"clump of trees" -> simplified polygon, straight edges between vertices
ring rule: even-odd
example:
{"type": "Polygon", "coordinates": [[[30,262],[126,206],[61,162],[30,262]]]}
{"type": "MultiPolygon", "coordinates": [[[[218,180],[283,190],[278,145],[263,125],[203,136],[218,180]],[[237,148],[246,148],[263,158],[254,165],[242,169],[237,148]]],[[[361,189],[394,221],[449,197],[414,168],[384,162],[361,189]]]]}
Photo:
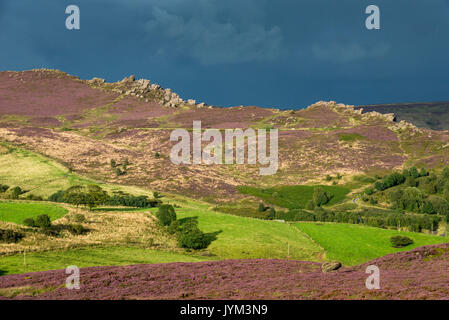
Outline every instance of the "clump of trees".
{"type": "Polygon", "coordinates": [[[285,212],[278,212],[275,218],[290,221],[306,221],[329,222],[360,224],[373,227],[397,229],[406,228],[410,231],[415,232],[421,232],[423,229],[432,231],[437,230],[439,222],[441,218],[435,215],[419,214],[406,214],[398,212],[386,212],[382,210],[370,209],[365,208],[360,211],[337,211],[327,210],[321,207],[316,207],[313,212],[300,209],[296,209],[285,212]]]}
{"type": "Polygon", "coordinates": [[[98,185],[78,186],[71,187],[66,190],[60,190],[53,194],[48,199],[49,201],[73,204],[77,206],[82,205],[89,207],[91,209],[100,205],[122,206],[144,208],[157,206],[162,202],[158,199],[150,199],[146,196],[135,196],[123,193],[115,194],[112,197],[98,185]]]}
{"type": "Polygon", "coordinates": [[[51,226],[51,222],[50,218],[47,214],[43,214],[38,216],[37,215],[36,219],[30,218],[25,219],[23,222],[26,226],[30,227],[34,227],[42,229],[49,229],[51,226]]]}
{"type": "Polygon", "coordinates": [[[184,219],[181,221],[177,219],[176,213],[174,207],[171,205],[165,204],[160,206],[156,216],[160,224],[165,227],[170,234],[175,234],[177,238],[179,247],[189,249],[198,250],[207,248],[215,238],[215,235],[206,234],[199,229],[197,219],[193,218],[184,219]]]}
{"type": "Polygon", "coordinates": [[[125,158],[121,164],[116,162],[115,158],[110,160],[110,165],[111,169],[115,170],[116,176],[120,176],[126,174],[128,168],[129,162],[128,158],[125,158]]]}

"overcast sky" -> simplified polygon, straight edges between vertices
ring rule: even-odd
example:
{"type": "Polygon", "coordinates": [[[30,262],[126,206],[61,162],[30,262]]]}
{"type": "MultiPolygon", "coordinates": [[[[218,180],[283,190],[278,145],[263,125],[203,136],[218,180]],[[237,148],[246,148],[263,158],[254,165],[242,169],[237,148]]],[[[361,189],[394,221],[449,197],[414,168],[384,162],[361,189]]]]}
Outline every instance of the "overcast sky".
{"type": "Polygon", "coordinates": [[[100,77],[110,81],[117,81],[131,74],[151,80],[177,92],[185,99],[192,98],[214,105],[226,106],[245,105],[284,108],[300,108],[321,100],[331,100],[354,105],[382,103],[436,101],[449,100],[449,0],[439,0],[201,0],[0,0],[0,70],[23,70],[42,67],[59,69],[86,79],[100,77]],[[79,6],[81,13],[81,30],[67,30],[65,8],[71,4],[79,6]],[[366,8],[370,3],[380,7],[380,30],[367,30],[365,26],[366,8]]]}

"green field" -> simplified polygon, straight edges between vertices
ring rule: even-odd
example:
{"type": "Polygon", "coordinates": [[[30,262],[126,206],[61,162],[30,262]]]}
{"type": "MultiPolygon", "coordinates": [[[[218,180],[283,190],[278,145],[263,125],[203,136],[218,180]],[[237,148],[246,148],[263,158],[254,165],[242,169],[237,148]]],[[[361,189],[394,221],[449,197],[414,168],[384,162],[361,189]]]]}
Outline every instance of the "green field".
{"type": "Polygon", "coordinates": [[[21,197],[31,194],[46,198],[59,190],[64,190],[75,185],[80,185],[97,184],[107,191],[121,191],[136,195],[149,195],[152,193],[137,187],[113,185],[96,181],[77,175],[58,162],[38,154],[16,147],[4,143],[0,143],[0,162],[3,166],[0,166],[0,184],[5,184],[11,187],[19,186],[24,190],[29,190],[21,197]],[[20,170],[16,170],[12,168],[20,168],[20,170]]]}
{"type": "Polygon", "coordinates": [[[449,238],[436,236],[425,234],[383,229],[349,224],[325,223],[294,223],[296,227],[307,234],[326,250],[326,257],[330,260],[336,260],[340,261],[345,265],[357,265],[382,256],[392,253],[409,250],[421,246],[449,242],[449,238]],[[402,235],[407,236],[414,240],[414,244],[408,246],[402,249],[392,248],[389,239],[395,235],[402,235]]]}
{"type": "Polygon", "coordinates": [[[57,205],[49,204],[28,202],[8,201],[0,201],[0,221],[11,222],[18,224],[23,224],[23,221],[27,218],[34,218],[42,214],[47,214],[52,221],[60,218],[66,214],[69,211],[57,205]]]}
{"type": "Polygon", "coordinates": [[[211,260],[211,258],[178,253],[161,251],[135,247],[102,247],[100,248],[88,248],[30,253],[26,253],[26,265],[24,265],[24,256],[20,254],[8,256],[4,256],[0,258],[0,275],[11,274],[19,274],[23,273],[48,270],[63,269],[71,265],[81,267],[119,265],[144,264],[179,262],[195,262],[211,260]]]}
{"type": "MultiPolygon", "coordinates": [[[[296,186],[285,186],[262,189],[248,186],[242,186],[238,187],[238,192],[245,194],[255,196],[271,204],[290,209],[304,209],[308,201],[313,199],[314,189],[318,186],[308,186],[298,185],[296,186]]],[[[325,191],[332,195],[332,198],[327,205],[335,204],[343,200],[350,191],[348,188],[337,186],[321,186],[325,191]]]]}
{"type": "Polygon", "coordinates": [[[291,259],[318,261],[323,256],[323,251],[311,241],[308,237],[293,226],[284,223],[237,216],[215,212],[208,209],[206,205],[196,204],[190,203],[190,205],[176,210],[178,218],[194,217],[198,217],[199,225],[200,229],[207,233],[211,233],[221,231],[217,236],[217,238],[207,250],[221,259],[252,259],[256,258],[267,259],[285,259],[288,254],[288,247],[290,247],[290,255],[291,259]]]}

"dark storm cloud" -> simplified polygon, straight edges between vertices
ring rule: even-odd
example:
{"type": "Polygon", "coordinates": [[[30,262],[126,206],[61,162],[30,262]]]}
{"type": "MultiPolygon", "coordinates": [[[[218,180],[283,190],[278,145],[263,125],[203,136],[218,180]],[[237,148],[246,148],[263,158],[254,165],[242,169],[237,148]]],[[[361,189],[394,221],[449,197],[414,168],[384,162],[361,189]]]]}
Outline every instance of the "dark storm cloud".
{"type": "Polygon", "coordinates": [[[447,100],[449,89],[449,2],[445,0],[399,0],[395,1],[325,0],[304,1],[282,0],[230,0],[226,1],[210,0],[86,0],[70,1],[40,0],[0,1],[0,69],[27,69],[35,67],[57,68],[87,78],[98,76],[114,82],[131,73],[156,81],[177,91],[185,98],[194,98],[218,105],[254,105],[285,107],[303,106],[318,100],[334,100],[355,104],[407,101],[447,100]],[[75,4],[81,8],[81,30],[71,31],[65,29],[65,6],[75,4]],[[381,8],[381,30],[369,31],[365,29],[365,8],[372,3],[381,8]]]}

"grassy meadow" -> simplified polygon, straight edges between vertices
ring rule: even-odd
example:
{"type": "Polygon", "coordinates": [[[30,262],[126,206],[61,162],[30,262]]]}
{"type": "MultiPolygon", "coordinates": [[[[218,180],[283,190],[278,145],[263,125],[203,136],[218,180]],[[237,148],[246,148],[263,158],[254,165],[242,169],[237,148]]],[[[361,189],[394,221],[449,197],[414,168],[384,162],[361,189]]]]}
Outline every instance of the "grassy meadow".
{"type": "Polygon", "coordinates": [[[137,247],[116,246],[110,247],[88,248],[79,248],[67,250],[61,250],[38,252],[32,252],[24,254],[19,254],[0,257],[0,275],[11,274],[18,274],[30,272],[49,270],[64,269],[68,266],[73,265],[80,267],[105,266],[110,265],[115,266],[121,265],[144,264],[179,262],[196,262],[210,260],[212,258],[159,250],[155,250],[137,247]]]}
{"type": "Polygon", "coordinates": [[[47,214],[52,221],[60,218],[64,216],[68,211],[68,210],[60,206],[52,204],[38,203],[36,202],[0,201],[0,221],[8,222],[12,222],[18,224],[23,224],[23,221],[27,218],[35,218],[39,215],[43,214],[47,214]]]}
{"type": "Polygon", "coordinates": [[[449,242],[449,238],[436,236],[428,234],[390,230],[359,225],[330,223],[304,223],[294,223],[297,228],[308,235],[325,250],[327,259],[340,261],[345,265],[357,265],[388,254],[397,252],[410,250],[414,248],[422,246],[449,242]],[[406,236],[414,240],[413,244],[401,249],[393,248],[390,243],[390,237],[397,235],[406,236]]]}
{"type": "Polygon", "coordinates": [[[210,210],[207,205],[191,202],[176,210],[178,218],[198,217],[199,225],[200,229],[207,233],[217,233],[217,239],[211,244],[207,250],[221,259],[286,259],[290,251],[290,258],[300,260],[321,261],[324,252],[312,241],[303,233],[296,228],[289,224],[273,221],[269,221],[220,213],[210,210]]]}
{"type": "Polygon", "coordinates": [[[86,178],[74,173],[63,165],[42,155],[3,143],[0,146],[0,162],[3,166],[0,166],[0,184],[6,184],[11,187],[18,186],[27,191],[24,195],[31,194],[45,198],[60,190],[64,190],[75,185],[79,185],[98,184],[104,189],[109,192],[116,191],[121,191],[136,195],[149,195],[152,193],[147,190],[132,186],[116,185],[99,182],[86,178]],[[20,170],[14,170],[11,168],[20,168],[20,170]]]}

